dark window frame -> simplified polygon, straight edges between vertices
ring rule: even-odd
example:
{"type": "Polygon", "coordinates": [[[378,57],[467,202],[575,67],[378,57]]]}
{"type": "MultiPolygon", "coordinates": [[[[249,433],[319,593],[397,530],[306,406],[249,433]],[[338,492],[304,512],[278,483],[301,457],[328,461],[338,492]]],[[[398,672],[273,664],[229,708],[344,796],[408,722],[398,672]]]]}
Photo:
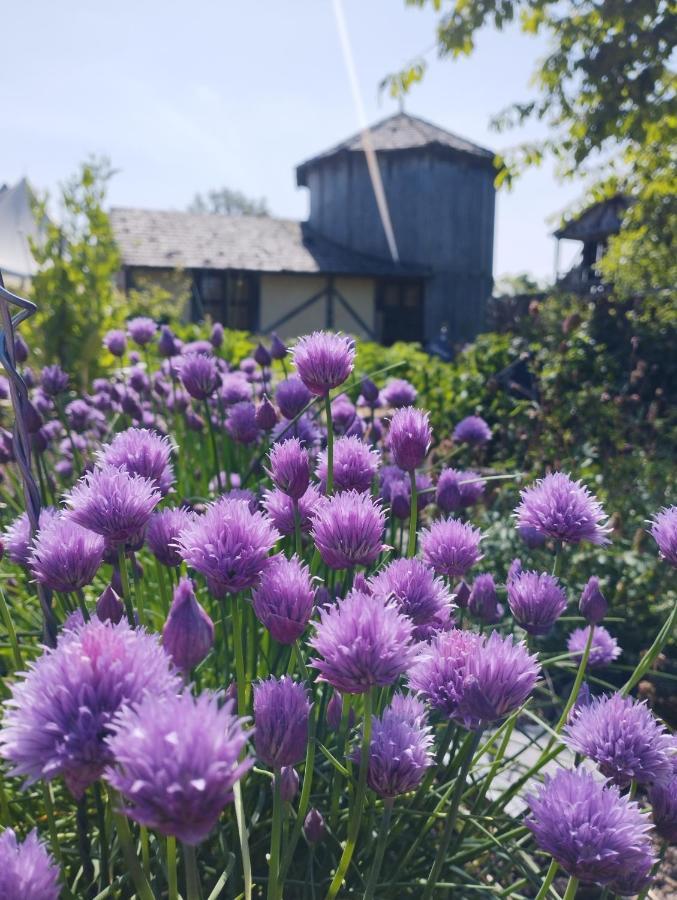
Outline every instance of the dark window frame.
{"type": "Polygon", "coordinates": [[[204,268],[193,271],[195,301],[194,306],[194,318],[198,319],[209,315],[213,321],[218,321],[228,328],[258,332],[260,324],[260,298],[261,292],[260,273],[246,270],[225,270],[204,268]],[[248,285],[248,296],[238,302],[234,295],[239,283],[248,285]],[[206,279],[212,279],[217,288],[211,300],[206,297],[206,279]],[[235,306],[243,307],[247,314],[243,317],[235,314],[235,306]]]}
{"type": "Polygon", "coordinates": [[[425,294],[423,279],[381,279],[376,283],[375,310],[376,333],[380,342],[387,346],[399,341],[423,343],[424,333],[425,294]],[[417,293],[415,312],[407,313],[411,306],[411,292],[417,293]]]}

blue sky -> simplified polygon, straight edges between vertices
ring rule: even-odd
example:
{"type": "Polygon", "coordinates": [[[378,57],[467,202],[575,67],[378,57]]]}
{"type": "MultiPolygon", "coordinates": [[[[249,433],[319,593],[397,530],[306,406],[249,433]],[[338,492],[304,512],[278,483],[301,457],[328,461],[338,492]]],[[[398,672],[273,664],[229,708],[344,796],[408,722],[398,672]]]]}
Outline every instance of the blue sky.
{"type": "MultiPolygon", "coordinates": [[[[226,0],[118,0],[114,3],[87,3],[83,0],[26,0],[5,10],[0,91],[1,128],[0,181],[12,183],[26,174],[37,188],[54,190],[91,153],[107,155],[119,171],[111,185],[110,204],[184,209],[196,191],[227,185],[267,199],[274,215],[304,218],[307,206],[306,191],[295,187],[294,165],[357,131],[358,123],[338,39],[331,0],[226,0]]],[[[489,128],[490,117],[515,100],[530,96],[529,77],[546,44],[513,31],[481,33],[473,57],[459,61],[439,60],[430,53],[428,74],[407,100],[406,109],[496,151],[539,134],[537,125],[517,133],[497,134],[489,128]]],[[[433,44],[435,16],[432,11],[406,7],[403,0],[343,0],[367,115],[373,121],[397,110],[390,98],[377,96],[381,78],[433,44]]],[[[582,183],[559,184],[550,165],[526,175],[511,193],[499,193],[497,210],[495,275],[527,271],[544,278],[552,275],[554,248],[550,235],[554,217],[582,194],[582,183]]]]}

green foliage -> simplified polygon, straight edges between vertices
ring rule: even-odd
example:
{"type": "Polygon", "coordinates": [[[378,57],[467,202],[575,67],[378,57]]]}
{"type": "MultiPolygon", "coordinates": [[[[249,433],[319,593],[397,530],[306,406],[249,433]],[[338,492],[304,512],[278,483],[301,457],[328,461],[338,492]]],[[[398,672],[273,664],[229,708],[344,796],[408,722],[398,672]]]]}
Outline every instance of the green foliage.
{"type": "Polygon", "coordinates": [[[30,324],[33,336],[32,344],[43,353],[42,363],[57,360],[67,371],[76,372],[84,385],[97,370],[101,349],[101,337],[109,322],[121,313],[121,300],[114,287],[114,276],[119,267],[119,259],[108,217],[103,207],[107,184],[113,173],[107,161],[93,159],[81,165],[79,173],[61,187],[61,216],[58,224],[47,219],[47,197],[36,205],[36,217],[46,222],[44,243],[32,245],[32,252],[41,269],[33,279],[31,297],[38,306],[38,312],[30,324]]]}
{"type": "Polygon", "coordinates": [[[269,210],[265,198],[250,198],[242,192],[226,187],[208,191],[206,195],[196,194],[188,209],[189,212],[201,214],[215,214],[233,216],[240,215],[269,216],[269,210]]]}

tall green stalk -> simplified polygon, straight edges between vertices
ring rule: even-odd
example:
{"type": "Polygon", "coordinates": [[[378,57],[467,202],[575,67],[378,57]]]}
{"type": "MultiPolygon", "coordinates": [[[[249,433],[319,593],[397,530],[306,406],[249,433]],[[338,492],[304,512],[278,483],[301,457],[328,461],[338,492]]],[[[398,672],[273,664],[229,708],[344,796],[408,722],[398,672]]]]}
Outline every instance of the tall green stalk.
{"type": "Polygon", "coordinates": [[[468,746],[465,749],[465,754],[460,767],[446,820],[445,829],[441,840],[421,900],[431,900],[443,865],[446,859],[449,846],[454,833],[461,800],[470,768],[483,731],[479,729],[473,734],[468,746]]]}
{"type": "Polygon", "coordinates": [[[369,760],[372,724],[373,687],[364,696],[364,722],[358,781],[348,824],[347,840],[337,869],[327,894],[327,900],[333,900],[337,895],[343,882],[354,852],[360,827],[366,792],[366,782],[369,760]]]}
{"type": "Polygon", "coordinates": [[[367,884],[364,895],[364,900],[372,900],[378,882],[390,829],[390,822],[392,816],[394,801],[388,797],[384,802],[384,808],[382,818],[380,823],[378,837],[373,860],[367,884]]]}
{"type": "Polygon", "coordinates": [[[135,622],[134,609],[131,598],[131,593],[127,567],[124,542],[120,542],[117,546],[117,550],[118,568],[122,587],[123,601],[130,626],[135,627],[135,622]]]}
{"type": "Polygon", "coordinates": [[[269,874],[267,900],[277,900],[279,890],[280,858],[282,820],[281,775],[279,767],[274,773],[273,782],[273,806],[269,874]]]}
{"type": "Polygon", "coordinates": [[[409,473],[410,477],[410,511],[409,530],[407,554],[408,559],[414,557],[416,552],[417,528],[417,515],[418,511],[417,494],[417,490],[415,474],[415,469],[409,473]]]}
{"type": "Polygon", "coordinates": [[[168,835],[166,843],[166,858],[167,870],[168,892],[168,900],[178,900],[177,856],[176,853],[176,838],[168,835]]]}
{"type": "Polygon", "coordinates": [[[552,859],[544,880],[538,893],[535,900],[545,900],[559,868],[559,865],[556,860],[552,859]]]}
{"type": "Polygon", "coordinates": [[[183,856],[184,860],[186,880],[186,890],[187,900],[201,900],[200,880],[198,872],[195,847],[182,843],[183,856]]]}
{"type": "MultiPolygon", "coordinates": [[[[233,640],[237,686],[238,712],[239,716],[245,716],[247,707],[246,674],[242,633],[242,622],[240,612],[240,595],[234,595],[232,605],[233,640]]],[[[250,900],[252,892],[252,877],[247,828],[240,781],[234,785],[234,797],[239,840],[242,855],[243,875],[245,887],[245,900],[250,900]]]]}
{"type": "Polygon", "coordinates": [[[579,880],[573,876],[570,876],[568,884],[564,895],[563,900],[574,900],[576,895],[579,883],[579,880]]]}
{"type": "MultiPolygon", "coordinates": [[[[125,815],[121,813],[113,812],[113,817],[125,861],[126,867],[131,876],[140,900],[155,900],[154,893],[143,872],[134,848],[129,823],[125,815]]],[[[119,802],[119,798],[114,791],[109,789],[111,804],[114,810],[119,802]]]]}
{"type": "Polygon", "coordinates": [[[325,398],[325,403],[327,430],[327,465],[326,492],[327,496],[332,496],[334,487],[333,470],[333,446],[334,442],[333,429],[333,425],[330,394],[329,396],[328,392],[325,398]]]}
{"type": "Polygon", "coordinates": [[[213,461],[219,494],[223,491],[220,461],[218,452],[215,431],[208,402],[205,398],[204,403],[204,409],[209,431],[212,450],[213,461]]]}

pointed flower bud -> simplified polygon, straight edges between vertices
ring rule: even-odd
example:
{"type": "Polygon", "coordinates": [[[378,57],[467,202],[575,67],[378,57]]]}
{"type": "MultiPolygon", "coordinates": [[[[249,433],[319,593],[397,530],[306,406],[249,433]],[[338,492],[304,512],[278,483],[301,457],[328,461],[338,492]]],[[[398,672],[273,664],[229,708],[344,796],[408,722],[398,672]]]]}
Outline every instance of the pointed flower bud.
{"type": "Polygon", "coordinates": [[[255,418],[257,426],[264,431],[271,431],[277,423],[277,414],[276,409],[265,394],[263,400],[256,410],[255,418]]]}
{"type": "Polygon", "coordinates": [[[309,844],[313,845],[322,841],[326,834],[326,828],[324,820],[322,816],[317,809],[313,807],[308,813],[304,822],[303,828],[305,837],[309,844]]]}
{"type": "Polygon", "coordinates": [[[361,392],[364,399],[369,405],[374,405],[377,403],[379,396],[379,392],[378,388],[370,378],[364,377],[361,382],[361,392]]]}
{"type": "Polygon", "coordinates": [[[174,591],[172,604],[162,633],[162,643],[177,667],[187,673],[201,662],[207,656],[214,642],[214,624],[197,600],[191,579],[183,577],[174,591]]]}
{"type": "Polygon", "coordinates": [[[103,622],[108,621],[114,624],[118,624],[121,620],[124,614],[124,606],[120,598],[110,583],[100,596],[96,605],[96,613],[99,620],[103,622]]]}
{"type": "Polygon", "coordinates": [[[272,361],[272,356],[266,347],[261,343],[259,343],[254,353],[254,358],[261,368],[269,367],[272,361]]]}
{"type": "Polygon", "coordinates": [[[298,793],[299,783],[299,774],[293,766],[284,766],[276,776],[280,779],[280,792],[282,801],[291,803],[298,793]]]}
{"type": "Polygon", "coordinates": [[[271,339],[270,354],[273,359],[280,360],[284,359],[287,354],[287,348],[275,332],[271,333],[271,339]]]}
{"type": "Polygon", "coordinates": [[[608,604],[599,587],[599,579],[593,575],[587,583],[581,595],[579,603],[579,609],[581,614],[590,625],[597,625],[603,620],[607,613],[608,609],[608,604]]]}

